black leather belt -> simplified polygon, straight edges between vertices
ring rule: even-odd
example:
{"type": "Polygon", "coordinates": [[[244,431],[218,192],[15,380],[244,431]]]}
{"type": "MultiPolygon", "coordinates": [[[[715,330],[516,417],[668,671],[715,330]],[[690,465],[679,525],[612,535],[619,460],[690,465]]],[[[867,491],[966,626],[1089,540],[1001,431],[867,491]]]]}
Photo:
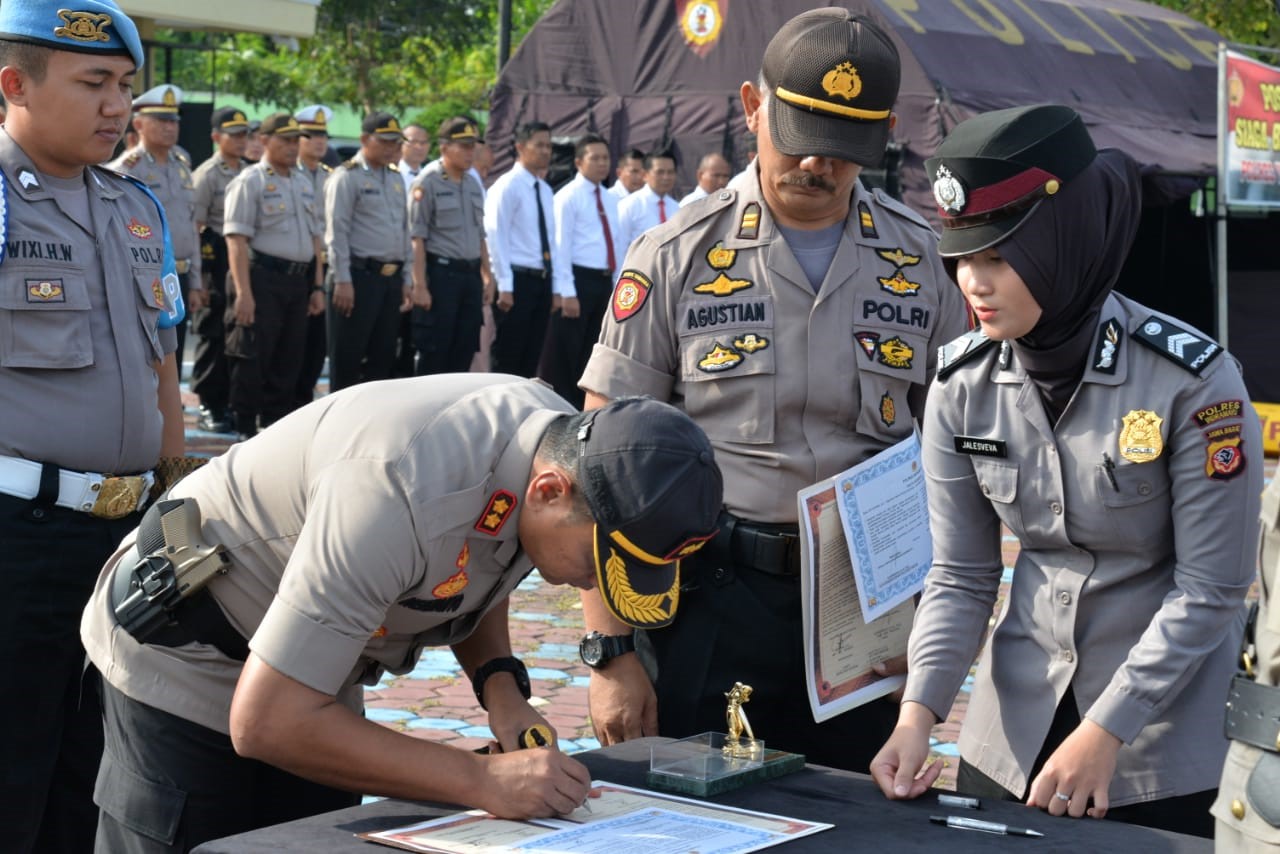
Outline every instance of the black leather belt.
{"type": "Polygon", "coordinates": [[[427,259],[428,263],[441,266],[469,271],[476,271],[480,269],[481,265],[480,259],[458,259],[439,256],[432,253],[427,253],[427,259]]]}
{"type": "Polygon", "coordinates": [[[1243,742],[1273,753],[1280,753],[1280,687],[1262,685],[1243,675],[1236,675],[1231,682],[1226,710],[1224,732],[1227,738],[1243,742]]]}
{"type": "Polygon", "coordinates": [[[607,269],[592,268],[576,265],[571,266],[575,277],[595,277],[607,279],[612,279],[612,273],[607,269]]]}
{"type": "Polygon", "coordinates": [[[351,266],[353,270],[362,270],[376,274],[380,276],[389,278],[400,274],[403,267],[403,262],[377,260],[379,259],[352,257],[351,266]]]}
{"type": "Polygon", "coordinates": [[[255,265],[267,270],[290,276],[303,276],[310,270],[311,261],[294,261],[255,251],[251,254],[251,264],[255,265]]]}
{"type": "Polygon", "coordinates": [[[718,521],[719,529],[710,547],[723,559],[727,559],[734,567],[743,567],[778,576],[799,578],[800,569],[800,543],[797,525],[758,523],[742,519],[723,511],[718,521]]]}
{"type": "Polygon", "coordinates": [[[551,271],[541,268],[535,268],[513,265],[511,265],[511,269],[514,274],[522,275],[539,278],[548,278],[551,271]]]}

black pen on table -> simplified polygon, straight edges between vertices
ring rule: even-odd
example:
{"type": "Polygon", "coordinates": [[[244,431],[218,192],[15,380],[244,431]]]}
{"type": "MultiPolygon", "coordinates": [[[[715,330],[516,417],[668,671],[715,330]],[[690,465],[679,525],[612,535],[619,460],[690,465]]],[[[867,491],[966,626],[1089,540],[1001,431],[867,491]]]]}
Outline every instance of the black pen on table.
{"type": "Polygon", "coordinates": [[[930,815],[930,821],[937,824],[943,824],[951,828],[976,831],[1002,835],[1009,835],[1029,837],[1044,837],[1043,833],[1031,829],[1011,826],[1006,824],[958,816],[942,816],[930,815]]]}

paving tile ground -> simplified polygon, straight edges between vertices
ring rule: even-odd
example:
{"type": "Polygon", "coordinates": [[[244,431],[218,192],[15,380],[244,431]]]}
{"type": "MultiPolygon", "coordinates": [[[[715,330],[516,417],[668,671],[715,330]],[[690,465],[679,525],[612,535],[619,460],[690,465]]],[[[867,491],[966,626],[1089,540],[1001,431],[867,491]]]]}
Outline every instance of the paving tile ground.
{"type": "MultiPolygon", "coordinates": [[[[575,590],[546,584],[535,572],[525,579],[511,597],[510,620],[513,651],[529,667],[534,702],[557,730],[560,747],[568,753],[599,747],[590,724],[587,705],[588,668],[577,659],[577,644],[584,631],[581,608],[575,590]]],[[[413,672],[402,676],[388,676],[366,692],[367,716],[378,723],[410,735],[470,750],[485,745],[490,737],[486,713],[478,707],[468,682],[448,649],[427,650],[413,672]]],[[[954,790],[958,734],[966,710],[972,679],[972,670],[948,716],[933,729],[932,748],[945,765],[937,786],[954,790]]],[[[188,448],[195,455],[216,455],[229,446],[229,437],[194,430],[196,400],[183,385],[183,399],[187,410],[188,448]]],[[[994,614],[1003,606],[1018,548],[1016,539],[1006,533],[1003,545],[1005,572],[994,614]]],[[[1275,469],[1275,460],[1266,461],[1268,478],[1275,469]]]]}

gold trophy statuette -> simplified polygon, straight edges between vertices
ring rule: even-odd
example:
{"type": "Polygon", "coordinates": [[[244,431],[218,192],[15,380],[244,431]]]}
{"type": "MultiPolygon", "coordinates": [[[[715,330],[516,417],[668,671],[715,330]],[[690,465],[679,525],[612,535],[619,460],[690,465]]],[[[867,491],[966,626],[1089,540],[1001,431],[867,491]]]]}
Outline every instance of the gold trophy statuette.
{"type": "Polygon", "coordinates": [[[733,688],[724,694],[728,702],[726,713],[728,735],[723,750],[725,754],[737,758],[750,758],[758,753],[753,732],[743,706],[749,701],[753,688],[740,682],[735,682],[733,688]]]}

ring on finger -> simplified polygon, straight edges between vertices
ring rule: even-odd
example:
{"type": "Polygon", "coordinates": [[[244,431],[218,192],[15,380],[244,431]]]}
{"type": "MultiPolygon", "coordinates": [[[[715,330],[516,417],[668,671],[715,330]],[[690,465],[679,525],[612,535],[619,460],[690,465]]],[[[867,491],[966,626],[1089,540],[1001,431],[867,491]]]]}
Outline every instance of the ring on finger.
{"type": "Polygon", "coordinates": [[[1071,800],[1071,796],[1060,792],[1055,792],[1055,798],[1064,802],[1068,802],[1071,800]]]}

